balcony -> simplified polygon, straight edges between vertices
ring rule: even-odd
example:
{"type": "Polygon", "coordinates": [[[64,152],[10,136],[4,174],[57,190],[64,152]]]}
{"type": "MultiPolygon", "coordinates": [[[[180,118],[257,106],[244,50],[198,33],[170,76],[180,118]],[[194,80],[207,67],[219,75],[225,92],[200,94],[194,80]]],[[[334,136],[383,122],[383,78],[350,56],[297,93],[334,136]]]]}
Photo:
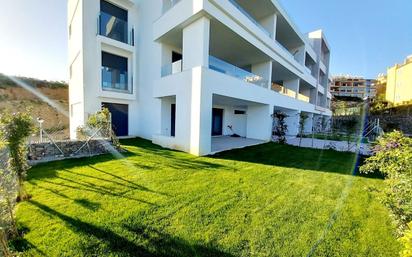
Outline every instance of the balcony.
{"type": "Polygon", "coordinates": [[[212,70],[229,75],[230,76],[235,77],[246,82],[254,84],[261,87],[267,88],[268,82],[268,81],[261,77],[255,74],[249,72],[217,58],[210,55],[209,60],[209,68],[212,70]]]}
{"type": "Polygon", "coordinates": [[[171,9],[181,1],[182,0],[167,0],[163,2],[163,7],[162,12],[163,14],[170,10],[171,9]]]}
{"type": "Polygon", "coordinates": [[[174,62],[170,64],[164,65],[162,68],[161,72],[161,76],[164,77],[174,74],[182,72],[182,60],[180,60],[175,62],[174,62]]]}
{"type": "Polygon", "coordinates": [[[283,86],[276,83],[272,83],[271,89],[274,91],[286,96],[288,96],[292,98],[296,98],[296,92],[293,90],[287,88],[283,86]]]}
{"type": "Polygon", "coordinates": [[[107,37],[120,42],[134,46],[134,30],[132,29],[129,37],[128,28],[128,22],[124,20],[104,12],[100,12],[98,23],[98,34],[102,36],[107,37]]]}
{"type": "MultiPolygon", "coordinates": [[[[249,72],[233,65],[217,58],[209,55],[209,69],[237,78],[249,83],[266,88],[268,84],[268,81],[261,77],[255,74],[249,72]]],[[[169,64],[163,66],[161,70],[161,76],[164,77],[174,74],[182,72],[182,59],[173,63],[169,64]]]]}
{"type": "Polygon", "coordinates": [[[310,103],[310,97],[307,96],[300,93],[298,95],[298,100],[300,100],[305,102],[310,103]]]}
{"type": "Polygon", "coordinates": [[[272,38],[272,34],[267,31],[261,24],[244,9],[234,0],[229,0],[230,4],[231,3],[243,14],[252,22],[263,32],[268,36],[272,38]]]}
{"type": "Polygon", "coordinates": [[[101,68],[102,74],[102,89],[105,91],[111,91],[123,93],[127,93],[131,94],[133,93],[131,88],[129,88],[128,77],[128,72],[117,69],[107,67],[103,67],[101,68]]]}

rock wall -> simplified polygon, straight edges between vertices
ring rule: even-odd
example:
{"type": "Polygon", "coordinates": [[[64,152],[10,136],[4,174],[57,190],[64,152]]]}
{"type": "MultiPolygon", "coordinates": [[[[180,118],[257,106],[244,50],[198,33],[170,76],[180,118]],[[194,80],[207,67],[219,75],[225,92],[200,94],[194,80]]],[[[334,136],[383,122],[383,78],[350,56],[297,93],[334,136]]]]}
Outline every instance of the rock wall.
{"type": "Polygon", "coordinates": [[[94,156],[103,154],[108,153],[111,147],[111,143],[107,141],[101,140],[91,140],[85,145],[86,141],[62,141],[56,142],[56,145],[50,142],[46,143],[36,143],[29,145],[29,154],[28,158],[30,163],[33,164],[57,160],[90,156],[94,156]]]}
{"type": "Polygon", "coordinates": [[[370,117],[373,119],[378,119],[380,120],[380,124],[382,128],[385,132],[389,132],[395,130],[399,130],[408,135],[412,135],[412,115],[395,115],[391,114],[393,115],[374,115],[370,117]]]}

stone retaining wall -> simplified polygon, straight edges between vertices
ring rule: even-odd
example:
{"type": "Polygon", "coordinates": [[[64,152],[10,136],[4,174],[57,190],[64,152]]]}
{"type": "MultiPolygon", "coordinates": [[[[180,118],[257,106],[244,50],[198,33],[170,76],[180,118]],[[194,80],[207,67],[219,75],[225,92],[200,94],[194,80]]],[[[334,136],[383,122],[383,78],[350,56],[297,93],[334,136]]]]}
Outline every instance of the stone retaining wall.
{"type": "Polygon", "coordinates": [[[412,115],[395,115],[391,114],[393,115],[375,115],[371,116],[372,119],[376,119],[379,118],[381,126],[385,132],[388,132],[394,130],[394,129],[402,131],[405,134],[412,135],[412,115]]]}
{"type": "Polygon", "coordinates": [[[79,151],[78,151],[87,141],[64,141],[54,142],[57,144],[49,143],[35,143],[29,145],[29,154],[28,159],[31,164],[71,158],[76,158],[90,156],[94,156],[104,154],[109,152],[108,150],[111,143],[107,141],[101,140],[92,140],[79,151]],[[62,152],[60,152],[58,148],[60,148],[62,152]],[[57,149],[56,144],[58,147],[57,149]]]}

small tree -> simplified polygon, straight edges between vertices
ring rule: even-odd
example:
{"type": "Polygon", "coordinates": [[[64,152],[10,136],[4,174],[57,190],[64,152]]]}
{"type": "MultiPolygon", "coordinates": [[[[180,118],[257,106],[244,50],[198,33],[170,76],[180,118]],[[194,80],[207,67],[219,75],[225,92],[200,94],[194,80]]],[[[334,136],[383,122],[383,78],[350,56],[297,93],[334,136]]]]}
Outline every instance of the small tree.
{"type": "Polygon", "coordinates": [[[307,114],[303,112],[300,113],[299,122],[299,135],[300,139],[299,142],[299,146],[301,146],[301,144],[304,132],[306,121],[309,118],[308,114],[307,114]]]}
{"type": "Polygon", "coordinates": [[[16,175],[18,183],[18,197],[20,200],[24,200],[28,198],[27,194],[24,187],[24,181],[26,177],[27,170],[30,168],[27,162],[27,148],[26,143],[28,138],[31,134],[33,130],[34,126],[31,116],[27,113],[15,113],[13,114],[3,114],[0,118],[0,134],[6,143],[9,153],[8,166],[8,170],[9,170],[16,175]]]}
{"type": "Polygon", "coordinates": [[[395,131],[378,138],[377,143],[373,150],[374,151],[374,155],[367,159],[364,165],[360,169],[361,172],[366,173],[379,172],[385,175],[385,182],[386,186],[383,195],[382,200],[390,210],[397,221],[400,232],[407,228],[407,224],[412,221],[412,139],[406,137],[400,132],[395,131]]]}
{"type": "Polygon", "coordinates": [[[0,249],[4,256],[12,256],[8,248],[8,240],[10,237],[14,237],[18,235],[16,224],[14,216],[14,210],[16,202],[17,190],[17,185],[15,177],[12,173],[7,170],[7,154],[5,149],[5,145],[0,139],[0,249]]]}
{"type": "Polygon", "coordinates": [[[273,134],[277,137],[278,143],[282,144],[286,144],[287,140],[286,139],[286,132],[287,134],[288,127],[285,122],[285,120],[288,116],[288,115],[282,112],[277,112],[273,114],[273,117],[276,125],[274,125],[274,127],[273,134]]]}
{"type": "Polygon", "coordinates": [[[8,240],[10,237],[13,238],[18,236],[17,226],[16,225],[14,209],[15,209],[17,192],[17,183],[15,177],[11,172],[7,172],[6,170],[0,169],[0,248],[2,251],[4,256],[12,256],[8,248],[8,240]]]}

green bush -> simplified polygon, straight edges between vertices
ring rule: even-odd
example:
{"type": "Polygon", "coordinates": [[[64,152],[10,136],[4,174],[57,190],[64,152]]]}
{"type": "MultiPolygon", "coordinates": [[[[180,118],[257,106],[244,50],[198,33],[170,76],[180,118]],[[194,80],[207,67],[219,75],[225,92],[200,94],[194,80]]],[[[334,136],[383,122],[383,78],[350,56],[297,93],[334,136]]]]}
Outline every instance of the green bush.
{"type": "Polygon", "coordinates": [[[404,245],[404,249],[401,253],[401,257],[412,257],[412,221],[409,225],[409,230],[406,231],[404,235],[400,240],[403,245],[404,245]]]}
{"type": "Polygon", "coordinates": [[[408,227],[407,225],[412,219],[412,139],[404,136],[401,132],[395,131],[379,138],[374,149],[374,155],[366,160],[365,164],[359,170],[364,173],[380,172],[385,175],[385,180],[386,186],[382,198],[383,202],[387,205],[394,216],[401,234],[408,227]]]}
{"type": "Polygon", "coordinates": [[[29,198],[24,189],[24,182],[26,175],[26,173],[29,168],[27,161],[27,140],[33,130],[34,125],[31,116],[27,113],[15,113],[13,114],[5,113],[0,116],[0,138],[5,141],[9,153],[8,166],[7,168],[14,174],[18,177],[19,193],[19,198],[22,200],[29,198]]]}

